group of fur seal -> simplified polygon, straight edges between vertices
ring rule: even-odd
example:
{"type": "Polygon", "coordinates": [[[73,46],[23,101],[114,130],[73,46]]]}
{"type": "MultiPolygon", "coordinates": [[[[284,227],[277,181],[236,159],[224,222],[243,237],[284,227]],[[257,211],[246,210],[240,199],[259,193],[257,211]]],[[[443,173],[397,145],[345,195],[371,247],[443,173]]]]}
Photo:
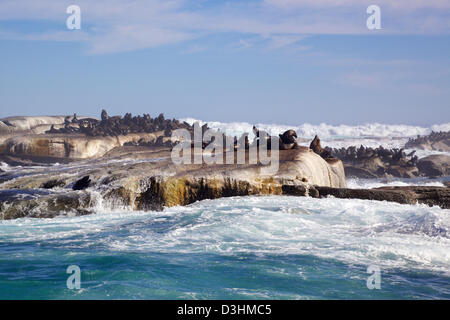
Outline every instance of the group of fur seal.
{"type": "Polygon", "coordinates": [[[325,148],[331,155],[340,159],[347,163],[356,163],[361,162],[372,159],[378,158],[384,163],[391,165],[395,165],[406,166],[410,167],[417,166],[419,160],[417,155],[415,155],[415,150],[407,154],[403,148],[398,148],[388,149],[381,146],[377,148],[365,147],[361,145],[359,148],[352,146],[345,148],[335,149],[337,148],[325,148]]]}
{"type": "Polygon", "coordinates": [[[105,109],[101,111],[101,120],[89,118],[78,119],[75,113],[73,117],[67,116],[65,119],[63,128],[57,129],[53,126],[45,133],[81,133],[90,136],[112,136],[125,135],[131,133],[152,133],[160,131],[164,131],[165,136],[170,136],[172,131],[173,130],[183,128],[192,131],[193,127],[187,123],[172,119],[165,119],[162,113],[157,118],[151,118],[149,114],[139,115],[133,117],[131,113],[126,113],[124,117],[118,116],[109,116],[105,109]]]}
{"type": "MultiPolygon", "coordinates": [[[[101,111],[101,120],[89,118],[78,119],[76,114],[72,117],[69,116],[65,118],[64,128],[55,129],[53,125],[47,133],[83,133],[89,136],[110,136],[125,135],[129,133],[133,133],[144,132],[149,133],[164,130],[164,137],[169,137],[173,129],[184,128],[192,132],[197,124],[192,125],[173,119],[174,120],[165,119],[163,113],[153,119],[147,114],[135,117],[128,113],[123,117],[117,116],[110,117],[105,109],[101,111]]],[[[277,137],[279,142],[279,150],[289,150],[298,148],[297,138],[297,134],[295,130],[290,129],[281,134],[277,137]]],[[[252,126],[255,137],[254,142],[258,147],[264,138],[268,151],[272,148],[271,142],[273,138],[267,132],[259,130],[256,126],[252,126]]],[[[332,154],[321,146],[319,137],[316,135],[309,147],[323,158],[333,158],[332,154]]],[[[247,134],[244,139],[238,139],[234,136],[234,150],[244,145],[245,149],[250,149],[250,144],[247,134]]],[[[206,124],[201,127],[203,135],[208,128],[206,124]]],[[[205,148],[208,144],[202,141],[202,148],[205,148]]],[[[158,141],[163,145],[162,141],[158,141]]]]}
{"type": "Polygon", "coordinates": [[[410,149],[428,149],[440,151],[449,151],[450,147],[450,131],[446,131],[436,132],[432,131],[429,135],[423,136],[418,135],[417,138],[410,138],[406,144],[405,143],[405,148],[410,149]]]}

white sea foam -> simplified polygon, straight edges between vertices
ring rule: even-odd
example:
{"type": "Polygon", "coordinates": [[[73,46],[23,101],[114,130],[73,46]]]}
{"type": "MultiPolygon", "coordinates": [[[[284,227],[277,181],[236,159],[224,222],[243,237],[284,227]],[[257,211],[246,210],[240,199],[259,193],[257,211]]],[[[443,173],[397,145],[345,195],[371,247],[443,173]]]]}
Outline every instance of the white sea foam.
{"type": "Polygon", "coordinates": [[[17,242],[44,241],[73,248],[97,246],[114,251],[181,253],[208,253],[226,255],[246,253],[261,255],[269,254],[278,255],[302,254],[334,259],[348,263],[366,265],[375,264],[383,268],[399,268],[429,270],[450,274],[450,210],[422,205],[404,205],[377,201],[277,196],[265,197],[240,197],[202,201],[186,207],[173,207],[160,212],[120,212],[79,217],[62,217],[49,220],[21,219],[0,222],[0,241],[17,242]]]}
{"type": "MultiPolygon", "coordinates": [[[[349,138],[366,137],[391,138],[397,138],[414,137],[418,135],[425,135],[431,133],[431,131],[450,131],[450,122],[445,124],[433,125],[429,127],[425,127],[406,125],[392,125],[376,123],[372,123],[352,126],[346,125],[342,125],[334,126],[323,123],[318,125],[314,125],[307,123],[296,125],[262,124],[261,123],[255,124],[258,128],[266,131],[272,134],[278,134],[289,129],[294,129],[300,137],[311,138],[318,134],[321,138],[330,138],[345,137],[349,138]]],[[[180,119],[192,124],[198,121],[201,125],[208,123],[208,127],[224,132],[229,135],[240,135],[246,132],[251,134],[253,124],[245,122],[232,122],[228,123],[212,121],[204,121],[191,118],[180,119]]]]}
{"type": "Polygon", "coordinates": [[[7,172],[11,170],[11,168],[8,164],[4,162],[0,162],[0,169],[5,172],[7,172]]]}

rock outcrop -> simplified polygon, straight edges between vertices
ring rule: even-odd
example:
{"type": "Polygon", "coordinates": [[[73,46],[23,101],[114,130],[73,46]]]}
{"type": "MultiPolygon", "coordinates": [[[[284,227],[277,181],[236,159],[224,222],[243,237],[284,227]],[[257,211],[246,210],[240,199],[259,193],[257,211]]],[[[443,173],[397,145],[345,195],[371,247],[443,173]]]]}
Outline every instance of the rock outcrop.
{"type": "Polygon", "coordinates": [[[368,178],[386,178],[395,177],[402,178],[425,177],[436,177],[449,175],[449,156],[445,155],[433,155],[419,160],[414,151],[407,154],[403,149],[393,148],[395,149],[387,149],[381,146],[377,148],[373,148],[361,146],[358,148],[354,146],[338,149],[326,147],[322,148],[319,140],[317,136],[311,144],[311,148],[325,159],[330,158],[337,158],[343,161],[347,177],[368,178]]]}
{"type": "MultiPolygon", "coordinates": [[[[25,174],[0,171],[0,219],[12,219],[22,217],[51,217],[62,214],[88,214],[94,212],[100,204],[110,209],[121,208],[132,210],[160,210],[165,207],[189,204],[199,200],[248,195],[288,195],[322,197],[326,196],[391,201],[410,204],[417,202],[449,208],[448,188],[420,187],[359,190],[346,188],[345,174],[368,177],[392,176],[409,177],[425,174],[430,176],[449,175],[449,156],[433,156],[418,160],[413,153],[407,155],[403,149],[365,148],[330,149],[322,147],[318,135],[311,143],[310,148],[298,146],[296,131],[290,130],[271,138],[254,127],[255,140],[250,143],[248,136],[232,139],[222,138],[235,144],[214,149],[214,158],[230,152],[243,151],[244,164],[237,164],[237,153],[234,154],[234,164],[205,164],[191,164],[176,165],[171,158],[175,140],[170,136],[174,129],[185,129],[190,133],[200,128],[198,123],[191,126],[185,122],[165,119],[163,113],[154,119],[147,115],[134,117],[128,113],[123,117],[110,115],[103,109],[100,120],[78,116],[52,117],[19,117],[3,119],[0,123],[0,160],[6,159],[11,164],[25,165],[34,161],[34,157],[65,163],[69,161],[89,160],[54,167],[32,168],[25,174]],[[266,140],[268,154],[279,154],[276,172],[266,173],[269,165],[255,164],[249,160],[252,150],[262,150],[260,143],[263,136],[266,140]],[[270,141],[279,141],[279,149],[273,150],[270,141]]],[[[209,145],[220,145],[214,136],[209,143],[202,140],[199,148],[194,147],[200,141],[192,141],[186,145],[194,158],[209,145]]],[[[201,128],[203,135],[209,128],[204,124],[201,128]]]]}
{"type": "Polygon", "coordinates": [[[450,156],[446,155],[430,155],[419,160],[417,166],[421,173],[429,177],[450,176],[450,156]]]}
{"type": "Polygon", "coordinates": [[[445,132],[433,132],[429,135],[425,136],[419,136],[415,139],[411,139],[405,144],[405,148],[414,149],[429,150],[433,150],[446,152],[450,152],[450,131],[445,132]]]}
{"type": "Polygon", "coordinates": [[[316,197],[323,197],[332,196],[337,198],[373,200],[395,202],[403,204],[417,204],[415,203],[425,204],[431,206],[440,206],[441,208],[448,209],[450,208],[450,187],[444,187],[411,186],[401,187],[383,187],[372,189],[358,189],[334,188],[319,186],[313,187],[318,191],[315,193],[311,192],[311,194],[316,194],[316,197]]]}
{"type": "Polygon", "coordinates": [[[86,176],[75,182],[72,188],[74,191],[83,190],[88,188],[91,182],[90,177],[88,176],[86,176]]]}
{"type": "Polygon", "coordinates": [[[279,171],[270,175],[263,172],[264,165],[254,164],[175,165],[170,159],[170,149],[166,148],[140,149],[136,147],[120,147],[122,151],[109,156],[110,161],[105,165],[106,159],[91,162],[88,166],[69,166],[67,170],[59,167],[57,171],[43,169],[33,174],[17,177],[16,175],[6,176],[0,186],[0,219],[11,219],[21,217],[25,215],[35,217],[49,217],[61,214],[85,214],[94,212],[99,202],[111,208],[126,208],[130,210],[160,210],[164,207],[179,205],[186,205],[199,200],[233,196],[254,195],[289,194],[294,187],[298,195],[309,195],[310,186],[317,185],[339,188],[346,186],[343,164],[338,160],[327,162],[306,147],[280,151],[279,171]],[[136,160],[124,163],[119,159],[131,157],[136,160]],[[16,196],[21,192],[34,194],[28,196],[16,196]]]}
{"type": "Polygon", "coordinates": [[[39,157],[49,159],[54,158],[56,162],[60,159],[74,159],[97,158],[102,156],[113,149],[124,145],[161,146],[169,147],[175,145],[171,138],[172,130],[182,128],[192,131],[194,126],[174,120],[167,120],[162,113],[157,118],[153,119],[148,115],[134,117],[128,113],[123,117],[118,116],[110,117],[104,109],[101,115],[102,120],[74,115],[70,116],[38,117],[13,117],[5,118],[0,121],[0,155],[23,157],[39,157]]]}
{"type": "Polygon", "coordinates": [[[97,158],[102,156],[114,148],[122,146],[125,144],[137,144],[141,141],[156,142],[159,136],[163,135],[163,132],[155,132],[157,133],[131,134],[123,136],[91,137],[81,134],[55,134],[33,135],[20,135],[7,139],[0,147],[0,152],[8,155],[21,156],[76,159],[97,158]]]}

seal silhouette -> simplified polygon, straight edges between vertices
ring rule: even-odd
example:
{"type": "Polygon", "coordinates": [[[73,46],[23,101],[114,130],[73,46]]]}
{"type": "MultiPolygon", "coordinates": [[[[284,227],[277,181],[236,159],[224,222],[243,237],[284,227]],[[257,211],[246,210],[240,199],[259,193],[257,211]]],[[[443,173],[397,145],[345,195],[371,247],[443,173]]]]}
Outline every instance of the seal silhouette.
{"type": "Polygon", "coordinates": [[[314,152],[322,157],[322,158],[327,159],[333,158],[333,157],[330,152],[323,148],[322,148],[320,139],[317,134],[311,143],[310,146],[310,147],[314,152]]]}

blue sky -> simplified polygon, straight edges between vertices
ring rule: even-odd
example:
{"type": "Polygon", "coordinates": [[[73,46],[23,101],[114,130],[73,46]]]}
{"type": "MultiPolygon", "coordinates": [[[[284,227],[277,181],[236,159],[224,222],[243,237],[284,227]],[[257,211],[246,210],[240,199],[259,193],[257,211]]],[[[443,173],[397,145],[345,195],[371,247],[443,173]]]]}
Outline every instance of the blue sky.
{"type": "Polygon", "coordinates": [[[301,123],[358,124],[373,122],[426,125],[450,122],[450,0],[409,1],[319,0],[249,0],[245,1],[129,0],[71,0],[1,0],[0,8],[0,116],[63,114],[98,115],[103,107],[111,114],[149,113],[153,116],[163,111],[167,117],[192,117],[204,120],[276,123],[297,125],[301,123]],[[66,9],[71,3],[81,7],[81,30],[67,30],[66,25],[66,9]],[[381,30],[368,30],[366,26],[368,4],[378,4],[381,9],[381,30]]]}

